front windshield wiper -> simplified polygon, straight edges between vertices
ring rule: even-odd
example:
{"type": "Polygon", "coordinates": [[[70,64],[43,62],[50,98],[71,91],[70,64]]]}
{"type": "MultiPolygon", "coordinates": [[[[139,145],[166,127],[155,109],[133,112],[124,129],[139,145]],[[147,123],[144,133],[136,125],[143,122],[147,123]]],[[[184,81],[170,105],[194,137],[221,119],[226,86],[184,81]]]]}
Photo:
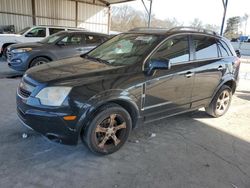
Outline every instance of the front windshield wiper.
{"type": "Polygon", "coordinates": [[[103,60],[103,59],[91,56],[90,56],[87,54],[83,55],[85,56],[81,56],[88,59],[95,60],[101,63],[110,64],[107,60],[103,60]]]}

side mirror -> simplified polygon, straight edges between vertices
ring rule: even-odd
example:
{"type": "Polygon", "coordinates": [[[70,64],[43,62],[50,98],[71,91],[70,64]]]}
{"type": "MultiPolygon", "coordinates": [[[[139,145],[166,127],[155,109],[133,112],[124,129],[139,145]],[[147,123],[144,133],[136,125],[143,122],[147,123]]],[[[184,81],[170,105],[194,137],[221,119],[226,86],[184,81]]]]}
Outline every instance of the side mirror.
{"type": "Polygon", "coordinates": [[[169,60],[164,60],[158,59],[160,60],[156,59],[158,60],[154,59],[151,59],[149,62],[147,72],[148,75],[152,75],[155,70],[165,70],[170,69],[170,65],[169,60]]]}
{"type": "Polygon", "coordinates": [[[33,37],[33,33],[28,33],[24,36],[27,37],[33,37]]]}
{"type": "Polygon", "coordinates": [[[237,57],[240,58],[241,56],[241,54],[239,50],[235,50],[237,57]]]}

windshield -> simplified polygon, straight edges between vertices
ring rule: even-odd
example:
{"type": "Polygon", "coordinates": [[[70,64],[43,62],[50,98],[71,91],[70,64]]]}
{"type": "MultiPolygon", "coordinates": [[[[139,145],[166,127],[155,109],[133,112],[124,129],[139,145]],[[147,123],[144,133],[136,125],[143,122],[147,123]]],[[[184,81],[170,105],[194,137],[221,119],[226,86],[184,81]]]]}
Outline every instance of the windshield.
{"type": "Polygon", "coordinates": [[[24,33],[30,29],[30,27],[27,27],[23,29],[16,33],[17,34],[23,35],[24,33]]]}
{"type": "Polygon", "coordinates": [[[143,59],[148,53],[153,48],[157,45],[160,37],[156,35],[148,34],[121,34],[109,40],[96,48],[85,56],[87,58],[94,58],[97,60],[108,63],[115,66],[124,65],[128,65],[133,64],[143,59]]]}
{"type": "Polygon", "coordinates": [[[39,42],[42,43],[51,44],[55,42],[60,38],[65,35],[63,34],[65,33],[61,33],[60,32],[56,33],[47,37],[39,42]]]}

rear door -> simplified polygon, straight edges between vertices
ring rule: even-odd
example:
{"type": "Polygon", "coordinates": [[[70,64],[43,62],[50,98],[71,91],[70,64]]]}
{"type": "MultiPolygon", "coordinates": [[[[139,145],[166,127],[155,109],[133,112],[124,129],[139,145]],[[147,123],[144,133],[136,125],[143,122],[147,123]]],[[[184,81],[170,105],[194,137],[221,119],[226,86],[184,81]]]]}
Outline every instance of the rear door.
{"type": "Polygon", "coordinates": [[[94,48],[103,42],[105,40],[100,36],[92,34],[85,34],[85,42],[84,46],[81,47],[81,53],[86,53],[94,48]]]}
{"type": "Polygon", "coordinates": [[[150,59],[160,60],[161,59],[165,60],[169,60],[171,66],[169,70],[157,70],[152,76],[148,76],[145,86],[145,100],[143,110],[146,117],[146,121],[150,121],[171,115],[177,113],[188,110],[190,108],[191,100],[192,90],[194,79],[194,64],[190,62],[189,37],[188,35],[179,35],[166,40],[163,44],[150,59]]]}
{"type": "Polygon", "coordinates": [[[209,101],[213,94],[216,88],[219,84],[221,82],[222,76],[225,72],[225,63],[219,55],[219,51],[217,43],[217,39],[213,37],[205,35],[192,35],[192,45],[194,52],[194,60],[196,65],[195,74],[194,87],[192,97],[192,107],[204,106],[209,101]]]}

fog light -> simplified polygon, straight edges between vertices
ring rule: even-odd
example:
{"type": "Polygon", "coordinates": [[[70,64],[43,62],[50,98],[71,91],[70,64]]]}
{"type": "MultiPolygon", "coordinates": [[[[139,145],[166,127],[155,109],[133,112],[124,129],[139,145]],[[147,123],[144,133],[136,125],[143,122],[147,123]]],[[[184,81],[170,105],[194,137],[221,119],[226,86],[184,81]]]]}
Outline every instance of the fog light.
{"type": "Polygon", "coordinates": [[[67,121],[71,121],[75,120],[77,116],[64,116],[63,119],[67,121]]]}
{"type": "Polygon", "coordinates": [[[16,63],[20,63],[23,62],[19,59],[12,60],[16,63]]]}

